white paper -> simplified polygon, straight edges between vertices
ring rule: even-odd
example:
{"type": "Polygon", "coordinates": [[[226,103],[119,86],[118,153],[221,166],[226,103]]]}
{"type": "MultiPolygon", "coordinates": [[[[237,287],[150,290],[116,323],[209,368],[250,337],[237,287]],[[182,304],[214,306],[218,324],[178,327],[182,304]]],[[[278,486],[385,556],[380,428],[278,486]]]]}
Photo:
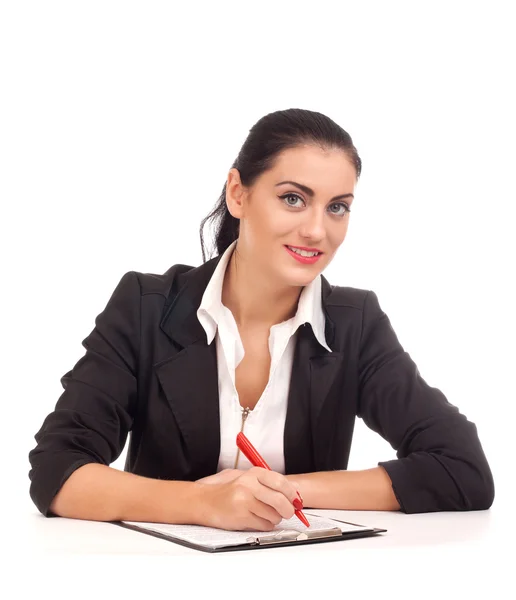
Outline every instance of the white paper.
{"type": "Polygon", "coordinates": [[[219,548],[227,546],[240,545],[248,543],[249,538],[254,538],[262,536],[270,536],[280,531],[297,531],[301,533],[329,529],[339,527],[343,532],[372,530],[370,527],[349,524],[303,512],[310,522],[309,528],[303,525],[296,516],[288,520],[282,520],[272,531],[231,531],[194,525],[182,525],[158,523],[127,521],[121,522],[167,535],[195,544],[210,548],[219,548]]]}

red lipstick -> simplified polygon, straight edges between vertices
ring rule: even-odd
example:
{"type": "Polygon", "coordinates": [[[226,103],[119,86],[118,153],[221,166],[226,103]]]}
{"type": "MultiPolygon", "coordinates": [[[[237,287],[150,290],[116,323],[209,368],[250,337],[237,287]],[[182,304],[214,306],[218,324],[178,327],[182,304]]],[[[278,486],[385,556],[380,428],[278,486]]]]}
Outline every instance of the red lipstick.
{"type": "MultiPolygon", "coordinates": [[[[314,264],[322,255],[322,253],[311,257],[302,256],[293,251],[287,246],[285,244],[285,247],[288,253],[299,262],[303,264],[314,264]]],[[[305,250],[309,252],[320,252],[320,250],[308,248],[291,246],[294,248],[302,250],[305,250]]]]}
{"type": "Polygon", "coordinates": [[[321,253],[323,252],[316,248],[302,247],[300,247],[291,245],[289,246],[296,249],[303,250],[309,252],[317,252],[321,253]]]}

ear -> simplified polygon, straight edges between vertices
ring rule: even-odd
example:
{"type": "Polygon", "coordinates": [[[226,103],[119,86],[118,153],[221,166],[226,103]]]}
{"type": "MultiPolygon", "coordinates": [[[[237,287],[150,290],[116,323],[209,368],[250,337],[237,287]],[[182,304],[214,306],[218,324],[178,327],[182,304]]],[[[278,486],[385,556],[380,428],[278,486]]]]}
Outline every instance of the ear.
{"type": "Polygon", "coordinates": [[[232,168],[229,172],[226,184],[226,203],[229,211],[232,216],[238,219],[241,219],[244,213],[244,202],[246,195],[246,191],[241,181],[239,172],[236,168],[232,168]]]}

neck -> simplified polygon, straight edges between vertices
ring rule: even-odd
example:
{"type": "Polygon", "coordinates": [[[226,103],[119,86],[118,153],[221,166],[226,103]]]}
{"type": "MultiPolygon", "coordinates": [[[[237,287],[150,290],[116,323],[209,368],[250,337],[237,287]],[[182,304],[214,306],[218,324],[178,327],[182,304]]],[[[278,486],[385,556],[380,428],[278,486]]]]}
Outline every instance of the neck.
{"type": "Polygon", "coordinates": [[[264,327],[268,328],[291,318],[296,314],[299,297],[303,288],[295,286],[286,286],[282,288],[264,274],[246,264],[246,262],[235,249],[232,254],[225,273],[222,291],[222,303],[231,310],[236,322],[239,327],[264,327]]]}

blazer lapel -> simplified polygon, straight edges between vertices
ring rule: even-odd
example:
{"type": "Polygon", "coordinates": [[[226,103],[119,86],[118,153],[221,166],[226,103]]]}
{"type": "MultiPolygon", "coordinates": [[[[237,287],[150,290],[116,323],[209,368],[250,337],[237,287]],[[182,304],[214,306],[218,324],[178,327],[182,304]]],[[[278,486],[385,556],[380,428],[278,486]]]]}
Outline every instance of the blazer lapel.
{"type": "Polygon", "coordinates": [[[309,327],[305,324],[298,329],[288,396],[288,400],[284,434],[284,448],[285,470],[286,474],[311,472],[315,470],[313,431],[311,425],[311,407],[313,403],[313,396],[311,385],[310,363],[312,354],[316,352],[315,346],[319,343],[314,339],[309,327]]]}
{"type": "Polygon", "coordinates": [[[216,472],[220,448],[220,426],[217,357],[215,338],[209,346],[206,342],[206,334],[196,315],[206,287],[221,257],[219,256],[178,276],[177,286],[172,291],[167,302],[160,325],[161,329],[179,348],[175,354],[166,360],[154,365],[157,375],[183,437],[185,457],[189,466],[188,478],[193,480],[216,472]]]}
{"type": "Polygon", "coordinates": [[[341,369],[343,354],[334,350],[335,324],[325,308],[333,287],[322,276],[322,306],[326,316],[325,335],[328,344],[332,349],[331,354],[319,344],[310,325],[306,324],[299,328],[289,390],[284,439],[285,467],[287,473],[303,473],[326,469],[332,440],[332,434],[335,424],[332,411],[328,409],[330,398],[338,399],[338,394],[329,394],[341,369]]]}

